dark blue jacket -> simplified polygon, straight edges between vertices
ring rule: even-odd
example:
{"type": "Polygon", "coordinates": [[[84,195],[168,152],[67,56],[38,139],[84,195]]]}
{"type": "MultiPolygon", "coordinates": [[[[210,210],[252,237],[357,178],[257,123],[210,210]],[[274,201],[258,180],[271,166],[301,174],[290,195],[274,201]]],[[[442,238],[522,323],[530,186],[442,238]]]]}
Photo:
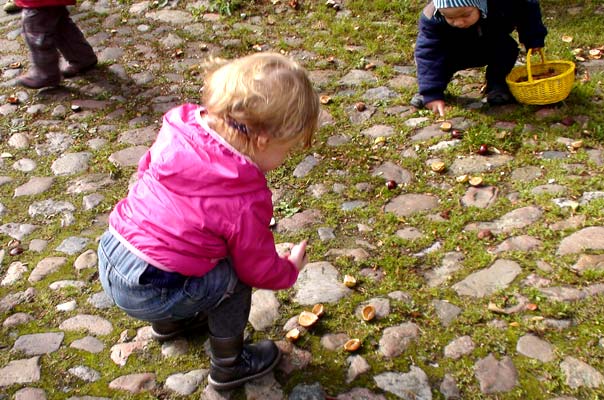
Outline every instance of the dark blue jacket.
{"type": "Polygon", "coordinates": [[[451,27],[439,13],[434,14],[434,7],[431,1],[424,9],[419,20],[419,32],[415,48],[415,57],[417,68],[417,76],[420,94],[424,95],[424,102],[443,99],[445,90],[454,72],[463,69],[475,66],[501,62],[510,68],[502,74],[507,74],[516,60],[518,52],[517,44],[510,35],[516,29],[520,41],[527,49],[543,47],[547,30],[543,24],[538,0],[488,0],[487,18],[482,18],[473,26],[463,29],[451,27]],[[482,57],[482,63],[477,64],[476,57],[482,57]],[[511,52],[509,43],[505,46],[506,41],[512,42],[511,52]],[[465,60],[475,55],[474,60],[465,60]]]}

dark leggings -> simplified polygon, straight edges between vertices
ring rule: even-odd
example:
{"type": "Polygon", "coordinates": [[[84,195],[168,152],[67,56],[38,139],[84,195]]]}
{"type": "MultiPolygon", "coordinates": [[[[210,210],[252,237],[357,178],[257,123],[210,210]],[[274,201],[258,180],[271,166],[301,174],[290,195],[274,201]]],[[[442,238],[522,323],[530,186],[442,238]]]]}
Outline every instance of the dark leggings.
{"type": "Polygon", "coordinates": [[[236,336],[243,333],[248,320],[251,306],[251,302],[252,288],[238,280],[232,293],[221,301],[218,306],[210,310],[208,320],[210,333],[214,336],[223,338],[236,336]]]}

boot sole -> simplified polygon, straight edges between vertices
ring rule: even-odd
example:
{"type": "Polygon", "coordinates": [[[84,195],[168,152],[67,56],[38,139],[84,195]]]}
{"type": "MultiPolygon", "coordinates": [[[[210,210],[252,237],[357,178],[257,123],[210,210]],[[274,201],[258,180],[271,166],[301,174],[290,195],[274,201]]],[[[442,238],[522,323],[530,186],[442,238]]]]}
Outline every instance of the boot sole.
{"type": "Polygon", "coordinates": [[[266,369],[255,374],[234,381],[224,382],[217,382],[213,380],[211,376],[208,376],[208,383],[214,390],[221,391],[234,389],[244,384],[249,381],[259,378],[269,373],[274,369],[281,359],[282,354],[280,349],[277,347],[278,353],[271,365],[269,365],[266,369]]]}

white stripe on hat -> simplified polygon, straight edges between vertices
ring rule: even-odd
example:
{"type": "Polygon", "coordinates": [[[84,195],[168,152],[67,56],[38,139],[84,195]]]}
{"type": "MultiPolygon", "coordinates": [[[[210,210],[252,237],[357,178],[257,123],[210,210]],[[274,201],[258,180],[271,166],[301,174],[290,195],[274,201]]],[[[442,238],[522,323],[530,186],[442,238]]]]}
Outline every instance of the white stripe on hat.
{"type": "Polygon", "coordinates": [[[487,0],[432,0],[435,7],[435,12],[442,8],[467,7],[474,7],[478,8],[481,12],[483,17],[486,17],[487,13],[487,0]]]}

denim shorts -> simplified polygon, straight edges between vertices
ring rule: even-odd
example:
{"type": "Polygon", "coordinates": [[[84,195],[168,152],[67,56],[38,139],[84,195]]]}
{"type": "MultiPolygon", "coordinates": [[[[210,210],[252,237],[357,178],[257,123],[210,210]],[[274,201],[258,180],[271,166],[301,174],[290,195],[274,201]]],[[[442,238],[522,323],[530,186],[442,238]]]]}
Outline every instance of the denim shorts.
{"type": "Polygon", "coordinates": [[[120,308],[129,315],[135,318],[146,321],[175,320],[191,318],[201,312],[206,312],[219,305],[223,300],[231,295],[238,281],[237,277],[228,259],[222,260],[212,270],[202,277],[189,277],[175,273],[164,273],[130,252],[120,241],[108,231],[102,235],[98,248],[99,266],[99,278],[105,292],[115,303],[120,308]],[[157,281],[158,276],[168,278],[157,281]]]}

